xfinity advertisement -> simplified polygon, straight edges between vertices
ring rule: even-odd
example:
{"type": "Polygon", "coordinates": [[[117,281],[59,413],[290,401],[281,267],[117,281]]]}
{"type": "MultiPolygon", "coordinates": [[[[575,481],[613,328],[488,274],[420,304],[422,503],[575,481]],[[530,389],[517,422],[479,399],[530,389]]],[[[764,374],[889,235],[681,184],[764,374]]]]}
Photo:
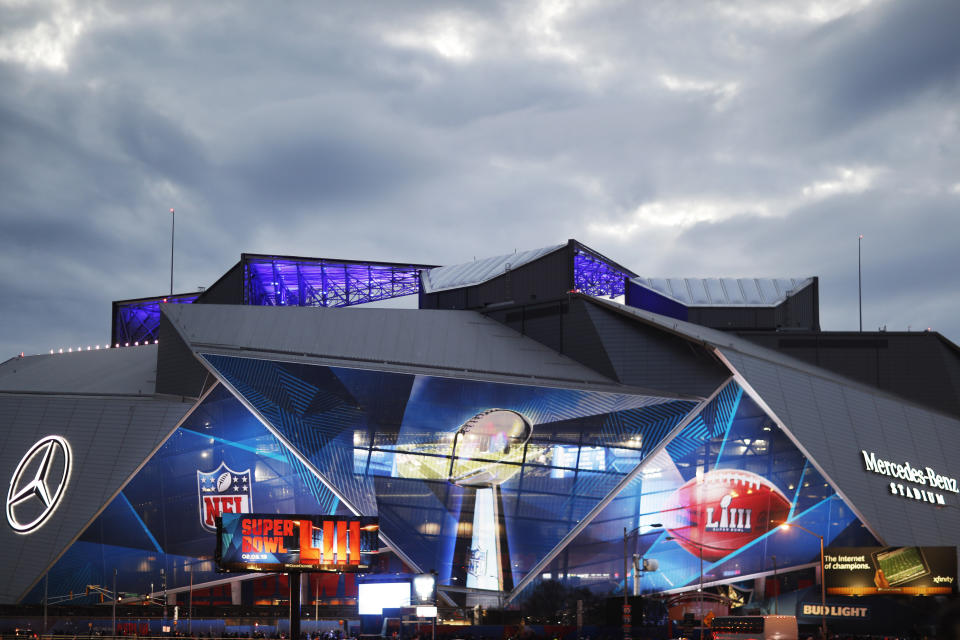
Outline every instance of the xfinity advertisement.
{"type": "Polygon", "coordinates": [[[824,571],[827,594],[842,595],[900,594],[909,595],[936,595],[956,593],[957,556],[955,547],[827,547],[824,553],[824,571]]]}
{"type": "Polygon", "coordinates": [[[259,571],[282,572],[290,571],[365,572],[372,570],[373,555],[377,553],[379,525],[375,517],[351,517],[257,514],[224,514],[217,518],[217,542],[216,561],[220,571],[259,571]]]}

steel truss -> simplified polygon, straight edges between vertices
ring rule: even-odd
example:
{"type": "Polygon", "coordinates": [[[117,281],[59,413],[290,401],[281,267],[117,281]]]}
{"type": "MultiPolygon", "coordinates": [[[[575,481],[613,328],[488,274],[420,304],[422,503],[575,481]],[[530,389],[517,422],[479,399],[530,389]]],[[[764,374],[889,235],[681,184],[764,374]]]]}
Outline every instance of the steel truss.
{"type": "Polygon", "coordinates": [[[584,249],[582,246],[577,246],[574,255],[574,288],[580,292],[590,295],[615,297],[625,294],[627,280],[635,275],[630,272],[616,266],[599,255],[584,249]]]}
{"type": "Polygon", "coordinates": [[[159,338],[160,308],[160,303],[191,303],[200,295],[196,293],[117,302],[114,304],[114,311],[112,343],[122,346],[129,344],[153,342],[159,338]]]}
{"type": "Polygon", "coordinates": [[[343,307],[420,293],[420,271],[433,267],[428,265],[344,261],[323,259],[244,256],[244,304],[266,306],[306,306],[343,307]]]}

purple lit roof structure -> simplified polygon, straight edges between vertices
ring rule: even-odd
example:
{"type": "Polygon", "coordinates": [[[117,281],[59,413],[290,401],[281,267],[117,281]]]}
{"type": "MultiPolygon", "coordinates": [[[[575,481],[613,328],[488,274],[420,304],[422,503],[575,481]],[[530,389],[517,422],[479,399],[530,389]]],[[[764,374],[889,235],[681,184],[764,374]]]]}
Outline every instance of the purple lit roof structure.
{"type": "Polygon", "coordinates": [[[581,293],[597,296],[617,297],[625,294],[627,280],[637,276],[636,274],[581,244],[575,242],[574,253],[574,288],[581,293]]]}
{"type": "MultiPolygon", "coordinates": [[[[312,306],[345,307],[419,293],[420,272],[435,267],[427,265],[248,254],[243,254],[237,267],[243,272],[242,290],[226,296],[230,303],[265,306],[312,306]]],[[[160,303],[192,303],[204,296],[203,292],[118,301],[113,302],[113,321],[111,344],[123,345],[156,341],[159,337],[160,303]]],[[[220,283],[227,279],[232,270],[210,288],[230,287],[220,283]]],[[[219,296],[217,302],[225,301],[219,296]]]]}
{"type": "Polygon", "coordinates": [[[243,304],[267,306],[309,306],[342,307],[366,303],[419,293],[420,272],[434,266],[413,264],[251,255],[243,254],[243,304]]]}
{"type": "MultiPolygon", "coordinates": [[[[421,293],[421,272],[428,281],[445,270],[458,273],[457,267],[438,268],[432,265],[251,254],[242,254],[240,262],[205,292],[117,301],[113,303],[112,343],[121,345],[152,342],[159,339],[160,303],[219,303],[264,306],[304,306],[345,307],[421,293]]],[[[510,260],[509,264],[487,269],[481,277],[471,271],[456,282],[455,286],[467,286],[474,280],[489,279],[504,269],[514,268],[564,249],[573,252],[573,282],[566,286],[591,295],[615,297],[624,294],[626,281],[637,275],[573,239],[568,244],[467,264],[472,270],[477,264],[510,260]]]]}
{"type": "Polygon", "coordinates": [[[148,343],[157,340],[159,336],[160,308],[160,303],[175,303],[188,304],[194,302],[200,294],[195,293],[137,299],[113,302],[111,343],[119,346],[148,343]]]}

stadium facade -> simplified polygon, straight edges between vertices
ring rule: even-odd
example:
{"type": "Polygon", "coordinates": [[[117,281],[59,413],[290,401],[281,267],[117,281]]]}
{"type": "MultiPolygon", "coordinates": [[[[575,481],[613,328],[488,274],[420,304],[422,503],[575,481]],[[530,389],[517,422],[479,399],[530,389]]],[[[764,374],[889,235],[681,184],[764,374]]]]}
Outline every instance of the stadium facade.
{"type": "MultiPolygon", "coordinates": [[[[673,593],[723,585],[750,590],[776,573],[814,575],[821,544],[846,547],[955,545],[960,527],[960,349],[937,333],[832,333],[819,331],[818,279],[646,279],[572,239],[564,244],[451,266],[248,255],[202,293],[114,302],[111,343],[70,352],[15,358],[0,365],[0,475],[10,480],[0,538],[0,603],[35,603],[97,585],[174,602],[215,605],[275,603],[287,596],[280,577],[217,573],[213,561],[215,515],[232,512],[378,516],[384,571],[437,572],[442,596],[449,604],[512,603],[543,578],[562,581],[606,595],[632,591],[673,593]],[[361,304],[406,295],[419,295],[418,309],[372,308],[361,304]],[[638,575],[624,563],[631,556],[658,560],[659,570],[638,575]],[[815,535],[777,526],[793,522],[815,535]]],[[[361,576],[335,575],[304,578],[303,602],[353,605],[361,576]]]]}

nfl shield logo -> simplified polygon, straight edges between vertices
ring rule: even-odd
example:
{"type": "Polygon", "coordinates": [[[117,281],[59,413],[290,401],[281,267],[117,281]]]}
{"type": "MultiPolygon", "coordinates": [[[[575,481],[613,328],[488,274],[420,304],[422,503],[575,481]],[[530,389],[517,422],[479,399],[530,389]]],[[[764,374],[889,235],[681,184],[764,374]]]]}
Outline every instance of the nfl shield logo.
{"type": "Polygon", "coordinates": [[[252,482],[250,469],[240,472],[231,470],[224,462],[218,468],[210,472],[197,472],[200,523],[204,529],[211,532],[216,532],[215,518],[224,513],[250,513],[252,508],[252,482]]]}

